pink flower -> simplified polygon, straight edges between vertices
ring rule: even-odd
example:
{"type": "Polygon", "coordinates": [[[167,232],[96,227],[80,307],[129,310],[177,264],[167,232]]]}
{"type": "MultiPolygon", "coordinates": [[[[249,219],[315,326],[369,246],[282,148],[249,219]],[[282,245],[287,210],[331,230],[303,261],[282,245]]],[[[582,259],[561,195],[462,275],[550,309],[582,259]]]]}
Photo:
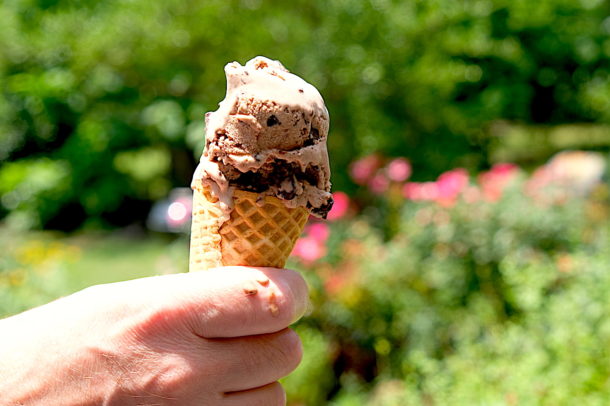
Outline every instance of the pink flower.
{"type": "Polygon", "coordinates": [[[507,163],[501,163],[493,166],[489,171],[481,173],[478,179],[483,196],[486,200],[494,202],[500,199],[504,190],[513,179],[519,169],[516,165],[507,163]]]}
{"type": "Polygon", "coordinates": [[[469,183],[469,176],[466,170],[462,168],[456,168],[440,175],[436,183],[438,194],[437,199],[446,202],[453,202],[469,183]]]}
{"type": "Polygon", "coordinates": [[[415,182],[408,182],[406,183],[405,183],[402,189],[403,196],[407,199],[416,200],[418,200],[420,184],[415,182]]]}
{"type": "Polygon", "coordinates": [[[387,191],[390,185],[389,179],[385,175],[383,172],[379,172],[368,181],[368,186],[372,193],[377,195],[381,195],[387,191]]]}
{"type": "Polygon", "coordinates": [[[471,204],[475,203],[479,201],[481,197],[481,193],[478,187],[473,185],[471,186],[467,186],[462,193],[462,197],[465,202],[469,204],[471,204]]]}
{"type": "Polygon", "coordinates": [[[378,155],[370,155],[355,161],[350,165],[350,175],[354,181],[356,183],[360,185],[366,185],[368,181],[372,178],[374,174],[381,165],[381,161],[378,155]]]}
{"type": "Polygon", "coordinates": [[[425,182],[421,184],[421,186],[420,191],[422,200],[435,200],[437,199],[439,195],[438,184],[435,182],[425,182]]]}
{"type": "Polygon", "coordinates": [[[403,182],[407,180],[410,176],[412,172],[412,168],[410,164],[406,159],[402,158],[397,158],[391,161],[390,161],[386,168],[387,177],[392,181],[397,182],[403,182]]]}
{"type": "Polygon", "coordinates": [[[499,176],[511,176],[515,174],[518,170],[518,166],[516,164],[508,163],[499,163],[494,165],[493,165],[490,171],[492,173],[499,176]]]}
{"type": "Polygon", "coordinates": [[[326,224],[321,222],[317,222],[311,224],[306,227],[305,231],[308,237],[310,237],[320,242],[324,243],[328,239],[330,232],[329,226],[326,224]]]}
{"type": "Polygon", "coordinates": [[[316,261],[323,257],[326,253],[326,248],[323,243],[310,236],[306,236],[298,239],[292,252],[292,255],[300,259],[303,263],[307,264],[311,264],[316,261]]]}
{"type": "Polygon", "coordinates": [[[341,219],[346,215],[349,209],[350,205],[350,198],[346,193],[338,191],[338,192],[333,193],[333,197],[334,203],[332,208],[328,214],[327,219],[332,221],[341,219]]]}
{"type": "Polygon", "coordinates": [[[555,182],[554,174],[547,164],[536,169],[524,186],[524,192],[538,203],[545,204],[551,204],[556,200],[558,196],[561,196],[561,188],[558,188],[555,182]]]}
{"type": "Polygon", "coordinates": [[[425,182],[421,183],[417,182],[407,182],[403,188],[403,195],[407,198],[416,201],[425,201],[436,200],[439,195],[438,186],[436,182],[425,182]]]}
{"type": "Polygon", "coordinates": [[[292,255],[300,259],[305,264],[309,265],[318,260],[326,255],[326,248],[325,244],[330,234],[330,230],[327,224],[320,222],[315,222],[306,226],[304,236],[298,239],[291,254],[292,255]]]}
{"type": "Polygon", "coordinates": [[[551,183],[553,179],[552,173],[549,171],[546,165],[537,168],[533,173],[530,178],[527,182],[525,186],[528,193],[534,195],[539,191],[551,183]]]}

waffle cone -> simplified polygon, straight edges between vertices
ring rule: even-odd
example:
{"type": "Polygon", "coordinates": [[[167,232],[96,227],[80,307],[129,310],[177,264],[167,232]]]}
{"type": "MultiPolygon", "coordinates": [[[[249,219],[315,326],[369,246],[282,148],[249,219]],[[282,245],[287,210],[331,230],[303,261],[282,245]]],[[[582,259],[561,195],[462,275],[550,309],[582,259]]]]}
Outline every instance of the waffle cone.
{"type": "Polygon", "coordinates": [[[234,207],[229,216],[222,209],[219,201],[206,187],[196,187],[194,191],[189,270],[193,272],[221,266],[239,265],[254,266],[283,267],[304,227],[309,214],[305,208],[287,208],[282,201],[274,197],[266,196],[261,199],[259,194],[237,190],[233,193],[234,207]]]}

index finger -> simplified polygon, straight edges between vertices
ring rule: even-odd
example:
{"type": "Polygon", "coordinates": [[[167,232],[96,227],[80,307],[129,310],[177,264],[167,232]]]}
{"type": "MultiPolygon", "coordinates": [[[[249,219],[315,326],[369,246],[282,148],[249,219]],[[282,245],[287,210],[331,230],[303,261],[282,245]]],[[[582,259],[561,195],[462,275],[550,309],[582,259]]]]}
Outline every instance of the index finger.
{"type": "Polygon", "coordinates": [[[225,267],[181,275],[188,288],[181,300],[194,333],[204,338],[217,338],[234,337],[272,333],[282,330],[300,318],[304,313],[309,302],[307,285],[301,276],[295,271],[284,269],[256,267],[225,267]]]}

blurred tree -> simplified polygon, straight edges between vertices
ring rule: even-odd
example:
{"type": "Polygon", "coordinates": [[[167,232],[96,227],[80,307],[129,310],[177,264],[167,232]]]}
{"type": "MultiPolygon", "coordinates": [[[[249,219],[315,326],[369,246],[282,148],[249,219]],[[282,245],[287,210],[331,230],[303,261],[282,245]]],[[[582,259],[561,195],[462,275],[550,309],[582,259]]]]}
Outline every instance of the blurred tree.
{"type": "MultiPolygon", "coordinates": [[[[233,60],[244,62],[259,53],[282,61],[289,69],[316,85],[327,100],[332,119],[329,143],[333,168],[344,168],[355,157],[375,152],[410,157],[419,177],[425,177],[458,165],[475,169],[489,165],[489,124],[501,118],[525,123],[608,122],[610,118],[610,4],[599,0],[548,0],[533,6],[524,0],[475,0],[459,2],[448,0],[295,1],[291,2],[249,0],[177,1],[113,0],[93,3],[79,0],[8,0],[0,5],[0,160],[0,215],[22,227],[76,228],[85,222],[92,226],[122,225],[144,219],[151,201],[165,195],[172,186],[187,185],[202,146],[203,112],[215,109],[224,92],[223,64],[233,60]]],[[[335,169],[334,183],[343,190],[353,188],[345,172],[335,169]]]]}

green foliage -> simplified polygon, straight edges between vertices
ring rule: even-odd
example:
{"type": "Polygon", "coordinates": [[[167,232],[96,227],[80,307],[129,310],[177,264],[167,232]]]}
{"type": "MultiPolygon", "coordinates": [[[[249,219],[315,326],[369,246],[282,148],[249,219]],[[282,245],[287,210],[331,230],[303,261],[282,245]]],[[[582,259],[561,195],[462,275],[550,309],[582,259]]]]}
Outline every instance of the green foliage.
{"type": "MultiPolygon", "coordinates": [[[[531,193],[531,180],[514,168],[500,195],[472,194],[483,179],[463,186],[462,194],[454,200],[423,201],[403,200],[394,206],[399,210],[397,231],[389,240],[370,210],[355,214],[353,210],[330,224],[325,256],[307,265],[296,256],[291,262],[309,281],[312,305],[310,313],[295,326],[304,344],[304,360],[297,370],[282,381],[291,405],[373,406],[498,404],[510,405],[606,404],[609,394],[610,303],[607,299],[610,288],[610,188],[600,183],[588,198],[562,194],[550,184],[531,193]]],[[[0,241],[7,251],[0,261],[0,318],[90,285],[162,273],[186,271],[187,240],[139,239],[89,233],[70,237],[46,234],[19,234],[0,228],[0,241]]]]}
{"type": "Polygon", "coordinates": [[[0,227],[0,239],[4,252],[0,260],[0,318],[8,316],[48,302],[57,298],[96,284],[108,283],[160,274],[183,272],[188,269],[187,242],[184,237],[171,240],[164,238],[150,238],[142,239],[127,235],[87,233],[68,237],[61,233],[39,232],[20,233],[6,227],[0,227]]]}
{"type": "Polygon", "coordinates": [[[324,332],[333,354],[326,367],[335,373],[333,389],[306,404],[356,405],[453,404],[547,405],[579,403],[603,405],[610,396],[608,354],[610,339],[608,295],[610,288],[610,234],[607,184],[599,186],[594,198],[567,197],[548,185],[531,192],[531,180],[514,171],[499,195],[471,194],[477,184],[468,185],[459,199],[452,201],[403,201],[401,223],[395,236],[385,242],[381,225],[371,221],[366,214],[332,224],[327,256],[305,269],[313,291],[314,313],[300,324],[301,328],[324,332]]]}
{"type": "Polygon", "coordinates": [[[65,264],[75,260],[79,252],[69,245],[48,236],[31,235],[28,239],[4,229],[0,229],[0,241],[5,252],[0,259],[0,318],[8,316],[48,302],[66,293],[66,286],[68,282],[68,276],[65,272],[65,264]]]}
{"type": "Polygon", "coordinates": [[[329,367],[333,353],[328,339],[323,332],[316,329],[308,328],[304,326],[300,326],[295,328],[303,343],[304,356],[300,367],[293,373],[282,380],[282,384],[287,392],[290,396],[292,402],[312,405],[319,404],[325,399],[328,392],[332,389],[333,383],[333,372],[329,367]],[[312,385],[313,382],[318,384],[312,385]]]}
{"type": "Polygon", "coordinates": [[[610,150],[610,129],[607,125],[591,124],[567,124],[555,126],[542,125],[538,126],[510,125],[506,123],[496,123],[491,131],[494,135],[489,151],[493,162],[519,162],[524,165],[531,166],[537,166],[542,158],[546,160],[558,151],[565,150],[610,150]]]}
{"type": "MultiPolygon", "coordinates": [[[[286,66],[318,87],[326,99],[333,120],[329,147],[334,168],[344,168],[354,157],[376,151],[391,155],[411,156],[419,177],[429,177],[454,166],[483,167],[490,163],[489,125],[500,119],[528,123],[609,122],[610,100],[608,3],[596,0],[578,1],[554,0],[532,7],[527,1],[485,0],[457,2],[451,0],[419,1],[261,1],[257,0],[169,1],[157,2],[116,0],[100,2],[37,0],[3,1],[0,11],[0,160],[24,166],[41,159],[54,180],[43,188],[30,187],[29,177],[14,188],[23,191],[6,197],[6,188],[2,191],[2,215],[10,214],[23,227],[75,228],[81,225],[120,225],[143,218],[150,203],[174,186],[187,186],[202,145],[203,112],[215,109],[224,92],[223,64],[233,60],[243,62],[260,53],[283,61],[286,66]],[[124,156],[138,156],[138,169],[124,167],[124,156]]],[[[342,190],[353,188],[345,172],[336,169],[333,182],[342,190]]],[[[4,164],[0,172],[16,170],[4,164]]]]}
{"type": "MultiPolygon", "coordinates": [[[[358,197],[363,212],[332,224],[325,258],[303,269],[312,289],[313,313],[297,326],[306,350],[303,365],[284,382],[292,403],[312,405],[497,404],[605,404],[610,397],[608,353],[610,346],[608,189],[600,189],[598,199],[534,200],[523,192],[526,179],[517,177],[499,200],[405,203],[398,184],[391,185],[390,196],[364,196],[343,170],[356,157],[378,152],[385,156],[409,156],[417,178],[427,179],[458,165],[473,171],[500,160],[515,159],[534,166],[560,148],[608,149],[608,124],[610,120],[610,5],[600,0],[549,0],[533,4],[524,0],[376,0],[292,1],[228,0],[106,1],[8,0],[0,5],[0,214],[12,228],[94,228],[123,225],[145,218],[151,201],[163,196],[174,186],[187,186],[203,144],[204,113],[215,109],[224,92],[223,64],[261,54],[281,60],[287,67],[321,89],[332,117],[329,145],[335,186],[358,197]]],[[[17,312],[89,284],[153,273],[183,271],[187,245],[180,240],[164,251],[162,243],[131,243],[124,240],[98,246],[44,238],[20,239],[13,232],[0,234],[0,242],[10,250],[0,260],[0,315],[17,312]]]]}

